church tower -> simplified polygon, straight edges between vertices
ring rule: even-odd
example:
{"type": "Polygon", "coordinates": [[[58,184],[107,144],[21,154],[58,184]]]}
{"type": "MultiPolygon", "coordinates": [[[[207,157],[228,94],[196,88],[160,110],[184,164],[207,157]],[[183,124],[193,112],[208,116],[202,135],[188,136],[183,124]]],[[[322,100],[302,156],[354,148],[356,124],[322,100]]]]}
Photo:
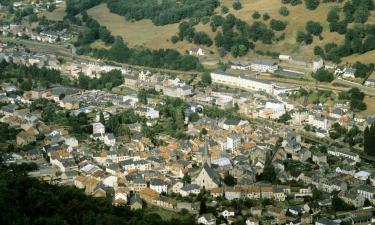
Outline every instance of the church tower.
{"type": "Polygon", "coordinates": [[[207,140],[205,140],[205,144],[203,148],[203,153],[202,162],[203,166],[206,162],[208,166],[211,167],[211,157],[209,153],[208,144],[207,140]]]}

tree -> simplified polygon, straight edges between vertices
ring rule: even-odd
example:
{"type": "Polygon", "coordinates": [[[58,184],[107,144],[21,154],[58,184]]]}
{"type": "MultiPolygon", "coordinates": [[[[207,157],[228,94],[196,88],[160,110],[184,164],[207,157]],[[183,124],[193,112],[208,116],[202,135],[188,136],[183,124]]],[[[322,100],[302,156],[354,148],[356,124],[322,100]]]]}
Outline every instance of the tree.
{"type": "Polygon", "coordinates": [[[340,21],[339,20],[338,9],[334,8],[335,9],[331,9],[328,14],[327,17],[327,22],[331,23],[336,22],[340,21]]]}
{"type": "Polygon", "coordinates": [[[313,52],[314,50],[314,55],[320,56],[320,57],[324,58],[325,56],[323,48],[322,48],[319,46],[315,46],[313,52]]]}
{"type": "Polygon", "coordinates": [[[281,8],[280,6],[279,13],[280,15],[287,16],[289,15],[289,11],[287,7],[283,6],[281,8]]]}
{"type": "Polygon", "coordinates": [[[296,42],[300,43],[304,42],[305,38],[305,33],[302,31],[297,31],[296,38],[296,42]]]}
{"type": "Polygon", "coordinates": [[[191,182],[191,178],[188,173],[185,173],[182,179],[183,183],[186,184],[190,184],[191,182]]]}
{"type": "Polygon", "coordinates": [[[323,69],[325,68],[320,68],[322,69],[318,69],[315,73],[312,74],[313,78],[314,78],[318,81],[323,82],[329,82],[333,81],[334,77],[332,73],[327,70],[323,69]]]}
{"type": "Polygon", "coordinates": [[[268,21],[266,20],[270,19],[270,17],[268,13],[264,13],[262,17],[264,21],[268,21]]]}
{"type": "Polygon", "coordinates": [[[258,179],[261,180],[267,181],[273,183],[275,183],[277,180],[277,175],[275,171],[274,166],[271,164],[267,165],[266,165],[263,171],[263,172],[258,179]]]}
{"type": "Polygon", "coordinates": [[[286,124],[288,120],[289,121],[291,119],[292,119],[288,112],[284,113],[283,116],[282,114],[278,120],[279,123],[283,123],[286,124]]]}
{"type": "Polygon", "coordinates": [[[252,18],[255,19],[259,19],[261,16],[259,12],[257,11],[256,11],[252,14],[252,18]]]}
{"type": "Polygon", "coordinates": [[[273,19],[270,21],[270,25],[271,29],[278,31],[281,31],[285,29],[286,27],[286,23],[282,21],[273,19]]]}
{"type": "Polygon", "coordinates": [[[319,6],[320,2],[320,0],[304,0],[306,8],[310,10],[314,10],[319,6]]]}
{"type": "Polygon", "coordinates": [[[202,83],[207,86],[208,86],[212,83],[212,79],[210,73],[206,71],[206,73],[205,71],[202,75],[202,83]]]}
{"type": "Polygon", "coordinates": [[[237,1],[232,4],[233,8],[233,9],[238,10],[242,9],[242,5],[241,2],[237,1]]]}
{"type": "Polygon", "coordinates": [[[233,176],[228,173],[230,172],[226,172],[225,176],[224,177],[224,183],[228,186],[232,186],[236,185],[236,180],[233,176]]]}
{"type": "Polygon", "coordinates": [[[207,213],[206,198],[204,197],[203,196],[200,202],[200,206],[199,213],[201,215],[205,213],[207,213]]]}
{"type": "Polygon", "coordinates": [[[228,13],[229,12],[229,8],[225,6],[221,6],[221,13],[224,14],[228,13]]]}
{"type": "Polygon", "coordinates": [[[174,44],[178,42],[179,41],[179,37],[175,35],[174,34],[171,38],[171,42],[174,44]]]}
{"type": "Polygon", "coordinates": [[[308,21],[305,26],[306,31],[316,36],[318,36],[322,33],[323,29],[323,28],[320,24],[319,22],[309,21],[308,21]]]}

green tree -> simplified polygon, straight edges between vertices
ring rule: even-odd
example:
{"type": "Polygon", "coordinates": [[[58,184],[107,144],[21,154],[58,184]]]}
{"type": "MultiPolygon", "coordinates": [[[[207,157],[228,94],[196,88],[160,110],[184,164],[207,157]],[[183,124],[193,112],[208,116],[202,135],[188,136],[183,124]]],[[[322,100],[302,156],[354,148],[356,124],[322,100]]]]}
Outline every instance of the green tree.
{"type": "Polygon", "coordinates": [[[186,184],[190,184],[191,182],[191,178],[188,173],[185,173],[182,179],[183,183],[186,184]]]}
{"type": "Polygon", "coordinates": [[[283,6],[281,8],[280,6],[279,13],[280,15],[284,16],[288,16],[289,15],[289,11],[287,7],[283,6]]]}
{"type": "Polygon", "coordinates": [[[225,6],[221,6],[221,13],[224,14],[228,13],[229,12],[229,8],[225,6]]]}
{"type": "Polygon", "coordinates": [[[322,33],[323,29],[323,28],[320,24],[319,22],[309,21],[308,21],[305,26],[306,31],[316,36],[318,36],[322,33]]]}
{"type": "Polygon", "coordinates": [[[312,74],[313,78],[314,78],[318,81],[323,82],[329,82],[333,81],[334,77],[332,73],[327,70],[326,70],[322,68],[320,69],[319,69],[314,73],[312,74]]]}
{"type": "Polygon", "coordinates": [[[288,120],[289,121],[291,119],[292,119],[288,112],[284,113],[283,116],[282,114],[278,120],[279,123],[283,123],[286,124],[288,120]]]}
{"type": "Polygon", "coordinates": [[[252,14],[252,18],[255,19],[259,19],[261,16],[259,12],[257,11],[256,11],[252,14]]]}
{"type": "Polygon", "coordinates": [[[209,86],[212,82],[212,80],[210,72],[207,72],[207,71],[203,73],[202,76],[202,82],[205,86],[209,86]]]}
{"type": "Polygon", "coordinates": [[[271,29],[278,31],[281,31],[285,29],[286,27],[286,22],[284,22],[280,20],[271,19],[270,24],[271,29]]]}
{"type": "Polygon", "coordinates": [[[306,8],[310,10],[314,10],[319,6],[320,2],[320,0],[304,0],[306,8]]]}
{"type": "Polygon", "coordinates": [[[242,9],[242,5],[241,2],[237,1],[232,4],[233,9],[238,10],[242,9]]]}
{"type": "Polygon", "coordinates": [[[235,178],[231,175],[230,175],[228,171],[227,171],[224,177],[224,183],[228,186],[233,186],[237,184],[235,183],[237,183],[235,178]]]}

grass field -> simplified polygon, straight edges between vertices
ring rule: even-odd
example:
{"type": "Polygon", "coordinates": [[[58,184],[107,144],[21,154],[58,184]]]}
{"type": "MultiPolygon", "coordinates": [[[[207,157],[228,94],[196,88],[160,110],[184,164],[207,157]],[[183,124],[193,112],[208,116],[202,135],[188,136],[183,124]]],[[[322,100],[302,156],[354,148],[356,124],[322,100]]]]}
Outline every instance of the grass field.
{"type": "Polygon", "coordinates": [[[88,14],[98,21],[101,24],[107,27],[111,31],[113,35],[122,37],[128,45],[132,47],[137,46],[142,46],[155,49],[164,48],[174,48],[180,51],[180,52],[184,52],[195,45],[190,43],[184,42],[179,42],[176,44],[171,43],[169,39],[178,32],[178,24],[170,24],[163,26],[154,26],[151,20],[144,20],[132,22],[130,21],[126,21],[124,17],[118,15],[110,12],[105,4],[101,4],[93,8],[88,11],[88,14]]]}
{"type": "MultiPolygon", "coordinates": [[[[271,18],[286,21],[288,25],[285,31],[285,40],[273,45],[264,45],[260,43],[257,43],[258,49],[265,50],[276,51],[285,54],[294,54],[309,57],[313,57],[313,47],[316,45],[323,45],[329,42],[342,43],[344,39],[344,36],[329,32],[328,28],[328,24],[326,21],[326,17],[330,9],[338,6],[342,4],[332,3],[322,3],[316,10],[312,11],[306,9],[304,4],[296,5],[298,6],[285,5],[281,3],[281,0],[241,0],[243,8],[237,11],[232,8],[232,0],[223,0],[222,4],[227,6],[233,14],[245,21],[251,23],[255,20],[251,16],[256,10],[261,14],[268,13],[271,18]],[[304,30],[305,23],[310,20],[320,22],[324,29],[322,35],[324,39],[320,41],[318,37],[314,37],[314,41],[312,45],[302,45],[295,42],[296,33],[300,30],[304,30]],[[289,11],[289,15],[285,17],[280,15],[278,11],[281,6],[286,6],[289,11]]],[[[276,32],[279,35],[283,32],[276,32]]],[[[259,20],[262,21],[261,17],[259,20]]]]}
{"type": "Polygon", "coordinates": [[[354,63],[357,61],[359,61],[363,63],[375,63],[375,50],[373,50],[360,55],[356,54],[354,54],[350,56],[343,58],[342,59],[343,62],[354,63]]]}
{"type": "MultiPolygon", "coordinates": [[[[289,16],[285,17],[279,15],[278,10],[283,5],[280,0],[241,0],[243,8],[237,11],[232,8],[232,0],[223,0],[221,5],[226,5],[235,16],[249,23],[254,21],[251,17],[252,13],[257,11],[262,14],[267,12],[272,18],[282,20],[289,23],[285,31],[286,36],[285,40],[273,45],[265,45],[257,42],[257,49],[264,50],[277,51],[284,54],[292,54],[305,56],[309,57],[313,57],[313,46],[318,45],[323,45],[328,42],[343,43],[343,36],[328,31],[328,25],[326,21],[326,15],[331,8],[338,6],[338,3],[327,3],[321,4],[317,10],[313,11],[307,10],[304,4],[296,6],[287,6],[290,12],[289,16]],[[310,20],[317,21],[323,25],[324,30],[322,35],[324,39],[320,40],[315,36],[313,44],[307,46],[295,43],[296,31],[304,29],[305,23],[310,20]]],[[[88,13],[101,23],[110,29],[114,35],[122,36],[127,43],[131,46],[143,46],[151,48],[174,48],[183,53],[195,45],[185,42],[180,42],[174,45],[169,41],[170,37],[177,33],[178,29],[178,24],[171,24],[163,26],[154,26],[150,20],[143,20],[134,22],[126,21],[123,17],[116,14],[110,13],[105,4],[101,4],[89,10],[88,13]]],[[[206,31],[213,39],[215,35],[210,29],[209,24],[204,25],[199,24],[195,27],[197,31],[206,31]]],[[[207,49],[216,52],[216,48],[213,46],[207,49]]],[[[219,6],[216,13],[220,13],[220,8],[219,6]]],[[[277,35],[279,35],[283,32],[278,32],[277,35]]],[[[249,56],[253,56],[250,52],[249,56]]]]}
{"type": "Polygon", "coordinates": [[[360,113],[360,114],[368,116],[366,115],[375,115],[375,97],[373,97],[365,96],[364,102],[366,103],[367,107],[368,108],[364,111],[360,113]]]}
{"type": "Polygon", "coordinates": [[[52,12],[44,12],[44,16],[45,15],[47,19],[52,20],[58,21],[59,20],[63,20],[63,18],[65,15],[65,11],[66,5],[64,1],[63,3],[59,4],[56,9],[52,12]]]}

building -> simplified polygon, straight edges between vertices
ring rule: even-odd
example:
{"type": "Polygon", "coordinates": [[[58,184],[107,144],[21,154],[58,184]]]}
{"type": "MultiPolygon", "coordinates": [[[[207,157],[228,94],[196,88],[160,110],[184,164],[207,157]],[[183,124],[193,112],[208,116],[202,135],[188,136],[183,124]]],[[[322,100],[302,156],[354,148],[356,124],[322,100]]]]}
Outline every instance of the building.
{"type": "Polygon", "coordinates": [[[375,79],[370,79],[372,78],[368,79],[367,79],[364,84],[367,86],[371,87],[375,87],[375,79]]]}
{"type": "Polygon", "coordinates": [[[167,193],[168,189],[166,188],[168,188],[167,184],[163,181],[159,179],[152,179],[150,182],[150,188],[156,192],[160,194],[164,192],[165,193],[167,193]]]}
{"type": "Polygon", "coordinates": [[[249,70],[251,69],[251,65],[249,63],[245,62],[235,62],[231,65],[231,69],[238,70],[249,70]]]}
{"type": "Polygon", "coordinates": [[[211,73],[212,82],[238,88],[240,88],[251,91],[263,91],[267,93],[272,94],[273,90],[273,86],[271,82],[264,80],[262,80],[243,75],[238,75],[226,73],[222,71],[216,71],[211,73]]]}
{"type": "Polygon", "coordinates": [[[253,71],[260,72],[265,72],[274,73],[278,68],[278,66],[276,62],[268,60],[253,60],[251,63],[250,69],[253,71]]]}
{"type": "Polygon", "coordinates": [[[98,122],[96,123],[94,123],[92,124],[93,128],[93,134],[99,134],[103,135],[105,132],[105,127],[102,123],[98,122]]]}
{"type": "Polygon", "coordinates": [[[198,224],[211,225],[216,225],[216,220],[215,216],[211,213],[205,213],[207,214],[202,214],[198,219],[198,224]]]}
{"type": "Polygon", "coordinates": [[[354,79],[355,77],[355,75],[356,69],[350,68],[344,68],[343,72],[342,77],[348,79],[354,79]]]}
{"type": "Polygon", "coordinates": [[[215,188],[219,187],[220,181],[220,177],[218,173],[210,167],[209,166],[206,162],[198,175],[194,180],[193,183],[194,183],[200,186],[201,188],[209,190],[215,188]]]}
{"type": "Polygon", "coordinates": [[[312,65],[312,70],[315,72],[319,69],[323,67],[324,66],[324,62],[322,58],[318,56],[313,60],[312,65]]]}
{"type": "Polygon", "coordinates": [[[321,115],[317,115],[311,114],[308,117],[308,124],[310,124],[310,125],[323,130],[326,131],[328,130],[328,122],[327,118],[321,115]]]}
{"type": "Polygon", "coordinates": [[[195,48],[191,48],[189,51],[189,55],[202,56],[204,56],[206,54],[204,50],[202,48],[196,47],[195,48]]]}

